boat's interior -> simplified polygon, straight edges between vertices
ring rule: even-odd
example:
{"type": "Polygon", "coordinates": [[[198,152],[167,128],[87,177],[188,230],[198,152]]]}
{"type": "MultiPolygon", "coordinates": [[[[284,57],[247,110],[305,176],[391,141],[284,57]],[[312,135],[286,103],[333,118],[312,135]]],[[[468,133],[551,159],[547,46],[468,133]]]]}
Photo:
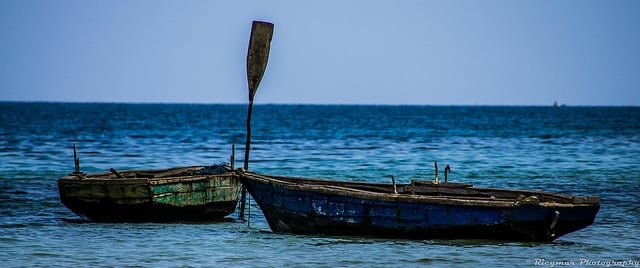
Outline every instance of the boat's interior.
{"type": "Polygon", "coordinates": [[[217,165],[211,166],[191,166],[170,168],[166,169],[150,170],[132,170],[118,171],[112,168],[110,169],[110,173],[106,173],[90,174],[86,175],[86,178],[102,178],[106,179],[129,178],[159,178],[178,177],[200,175],[214,175],[227,173],[232,171],[229,166],[217,165]]]}
{"type": "Polygon", "coordinates": [[[340,187],[346,189],[354,189],[376,193],[383,193],[405,195],[438,196],[462,197],[467,198],[497,200],[506,200],[515,202],[530,203],[551,202],[564,203],[587,202],[591,198],[578,197],[566,194],[552,193],[540,191],[515,190],[487,188],[475,188],[472,184],[444,182],[436,183],[432,181],[414,180],[408,184],[396,184],[395,186],[391,183],[381,183],[359,182],[342,181],[306,178],[299,178],[279,176],[267,176],[270,178],[289,183],[296,184],[302,184],[323,186],[340,187]]]}

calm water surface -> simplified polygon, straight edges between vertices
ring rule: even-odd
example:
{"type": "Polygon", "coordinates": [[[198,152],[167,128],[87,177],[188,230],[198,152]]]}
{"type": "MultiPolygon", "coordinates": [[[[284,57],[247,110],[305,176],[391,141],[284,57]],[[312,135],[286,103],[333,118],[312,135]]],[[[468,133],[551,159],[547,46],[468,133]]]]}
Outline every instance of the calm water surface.
{"type": "Polygon", "coordinates": [[[395,240],[364,237],[331,237],[272,234],[256,203],[251,201],[250,222],[240,221],[235,213],[226,221],[212,223],[132,224],[101,224],[82,221],[59,202],[56,179],[74,170],[72,144],[77,144],[82,170],[86,172],[105,171],[112,167],[118,169],[143,169],[228,162],[231,144],[236,144],[239,164],[244,146],[246,105],[105,104],[57,103],[0,103],[0,259],[3,267],[61,266],[120,267],[377,267],[468,266],[485,265],[489,267],[585,265],[593,267],[623,265],[640,268],[640,107],[561,107],[387,106],[257,105],[254,110],[251,170],[264,173],[369,181],[388,181],[389,174],[406,183],[412,178],[429,179],[433,178],[433,160],[452,167],[451,180],[481,186],[534,189],[602,197],[602,206],[594,225],[549,243],[522,243],[476,240],[395,240]]]}

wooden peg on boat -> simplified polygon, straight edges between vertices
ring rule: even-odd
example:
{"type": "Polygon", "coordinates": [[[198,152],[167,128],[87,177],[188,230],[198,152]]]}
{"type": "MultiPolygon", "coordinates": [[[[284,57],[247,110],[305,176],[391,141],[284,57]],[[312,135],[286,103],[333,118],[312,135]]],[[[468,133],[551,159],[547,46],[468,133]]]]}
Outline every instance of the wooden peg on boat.
{"type": "Polygon", "coordinates": [[[398,194],[397,189],[395,178],[392,174],[391,179],[392,179],[393,191],[394,189],[394,194],[398,194]]]}
{"type": "Polygon", "coordinates": [[[76,144],[73,144],[74,162],[74,171],[69,175],[74,175],[78,177],[82,177],[85,175],[84,173],[80,171],[80,160],[77,156],[76,144]]]}
{"type": "Polygon", "coordinates": [[[113,168],[110,168],[109,171],[114,174],[117,178],[123,178],[125,177],[118,172],[118,171],[113,168]]]}
{"type": "Polygon", "coordinates": [[[434,161],[435,171],[434,183],[437,184],[439,184],[438,169],[437,161],[434,161]]]}
{"type": "Polygon", "coordinates": [[[450,165],[447,164],[444,171],[445,181],[446,184],[448,181],[448,173],[450,173],[451,172],[450,165]]]}
{"type": "Polygon", "coordinates": [[[411,185],[411,194],[414,195],[415,195],[415,181],[413,178],[411,181],[410,187],[411,185]]]}

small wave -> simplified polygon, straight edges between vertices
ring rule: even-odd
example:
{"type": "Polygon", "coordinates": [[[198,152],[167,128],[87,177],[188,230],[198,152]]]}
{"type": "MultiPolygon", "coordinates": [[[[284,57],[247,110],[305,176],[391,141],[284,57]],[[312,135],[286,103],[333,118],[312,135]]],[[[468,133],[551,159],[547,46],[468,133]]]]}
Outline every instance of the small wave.
{"type": "Polygon", "coordinates": [[[62,256],[62,255],[51,252],[35,252],[30,255],[33,255],[35,257],[53,257],[62,256]]]}
{"type": "Polygon", "coordinates": [[[9,223],[5,224],[0,224],[0,228],[6,228],[10,229],[17,228],[24,228],[29,227],[29,225],[22,223],[9,223]]]}
{"type": "Polygon", "coordinates": [[[70,223],[74,223],[79,224],[84,223],[91,223],[90,221],[82,219],[74,218],[73,219],[69,218],[60,218],[58,219],[64,222],[70,223]]]}
{"type": "Polygon", "coordinates": [[[553,135],[549,134],[543,134],[539,136],[538,137],[538,138],[543,139],[549,139],[553,138],[553,135]]]}
{"type": "Polygon", "coordinates": [[[13,237],[0,237],[0,242],[4,244],[8,244],[12,242],[20,242],[21,240],[17,238],[13,237]]]}

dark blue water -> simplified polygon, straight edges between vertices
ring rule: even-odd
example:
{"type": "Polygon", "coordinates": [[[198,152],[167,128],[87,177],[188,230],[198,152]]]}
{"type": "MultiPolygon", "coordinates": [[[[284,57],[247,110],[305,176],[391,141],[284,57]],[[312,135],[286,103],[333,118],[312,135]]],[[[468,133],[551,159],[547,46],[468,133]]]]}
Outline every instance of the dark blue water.
{"type": "Polygon", "coordinates": [[[84,222],[59,203],[56,179],[74,170],[72,144],[77,144],[83,172],[105,171],[112,167],[118,169],[143,169],[228,162],[232,143],[237,145],[237,160],[241,162],[245,138],[246,105],[0,103],[0,260],[3,267],[50,266],[240,267],[251,266],[371,267],[470,266],[550,266],[564,264],[585,264],[593,266],[612,264],[640,265],[640,107],[559,107],[384,106],[258,105],[254,108],[253,141],[250,169],[259,172],[286,175],[321,177],[349,180],[388,181],[389,174],[406,183],[412,178],[429,179],[433,178],[433,160],[452,167],[451,180],[483,186],[534,189],[602,197],[602,207],[594,225],[550,243],[522,243],[468,240],[391,240],[387,239],[283,235],[271,233],[258,207],[252,201],[250,227],[233,213],[229,222],[207,223],[142,224],[108,224],[84,222]]]}

